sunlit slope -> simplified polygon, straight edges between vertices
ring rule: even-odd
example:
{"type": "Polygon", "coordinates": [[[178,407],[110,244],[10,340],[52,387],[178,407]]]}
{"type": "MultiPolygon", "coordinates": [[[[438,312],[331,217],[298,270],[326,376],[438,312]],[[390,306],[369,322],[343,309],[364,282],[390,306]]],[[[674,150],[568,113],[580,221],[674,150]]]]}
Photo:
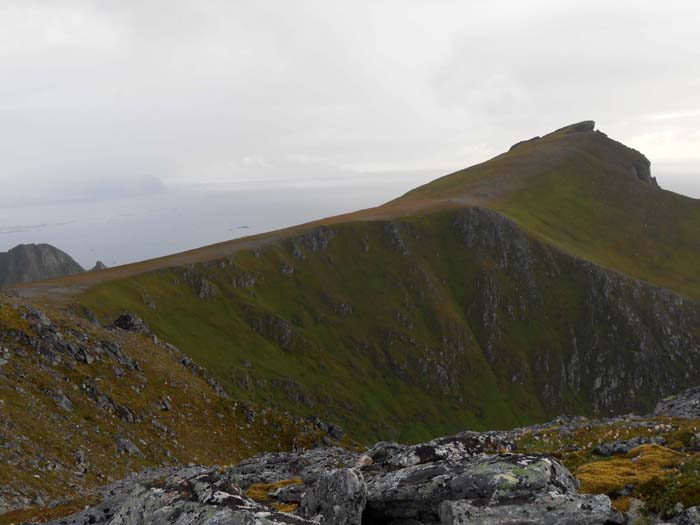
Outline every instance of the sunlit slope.
{"type": "Polygon", "coordinates": [[[700,201],[660,189],[649,177],[647,160],[643,155],[583,125],[567,128],[538,139],[519,144],[509,152],[487,162],[447,176],[409,192],[397,202],[429,198],[477,201],[515,220],[523,228],[574,255],[672,290],[687,297],[700,299],[700,201]]]}

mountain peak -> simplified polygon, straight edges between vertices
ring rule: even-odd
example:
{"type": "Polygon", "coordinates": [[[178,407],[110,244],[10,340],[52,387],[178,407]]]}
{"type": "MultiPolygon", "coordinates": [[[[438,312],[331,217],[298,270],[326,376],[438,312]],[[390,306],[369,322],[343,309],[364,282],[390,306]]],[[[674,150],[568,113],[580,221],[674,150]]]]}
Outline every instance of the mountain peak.
{"type": "Polygon", "coordinates": [[[81,273],[85,270],[65,252],[49,244],[20,244],[6,252],[0,252],[0,285],[42,280],[57,277],[81,273]]]}
{"type": "Polygon", "coordinates": [[[657,189],[658,185],[651,172],[649,159],[640,152],[611,138],[596,128],[595,120],[586,120],[562,127],[552,132],[515,143],[508,151],[487,161],[439,178],[409,192],[398,200],[417,199],[458,199],[462,202],[487,206],[534,185],[541,184],[543,178],[557,179],[559,185],[571,185],[574,179],[607,187],[611,184],[625,185],[629,192],[636,192],[638,188],[657,189]]]}

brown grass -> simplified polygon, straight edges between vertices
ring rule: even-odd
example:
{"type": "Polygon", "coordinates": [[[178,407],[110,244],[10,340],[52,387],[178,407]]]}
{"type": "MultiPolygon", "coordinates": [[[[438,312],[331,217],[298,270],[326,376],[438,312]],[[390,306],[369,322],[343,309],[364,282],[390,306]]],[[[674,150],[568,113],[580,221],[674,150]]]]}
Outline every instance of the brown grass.
{"type": "Polygon", "coordinates": [[[263,502],[268,502],[270,499],[270,493],[277,489],[285,486],[303,484],[303,480],[300,478],[293,478],[273,483],[257,483],[250,486],[246,492],[247,496],[256,501],[263,502]]]}
{"type": "Polygon", "coordinates": [[[648,444],[636,447],[623,457],[600,461],[596,461],[582,465],[576,472],[576,476],[581,483],[580,492],[599,494],[609,494],[622,489],[629,485],[637,486],[654,478],[662,478],[674,472],[684,462],[686,455],[659,445],[648,444]]]}

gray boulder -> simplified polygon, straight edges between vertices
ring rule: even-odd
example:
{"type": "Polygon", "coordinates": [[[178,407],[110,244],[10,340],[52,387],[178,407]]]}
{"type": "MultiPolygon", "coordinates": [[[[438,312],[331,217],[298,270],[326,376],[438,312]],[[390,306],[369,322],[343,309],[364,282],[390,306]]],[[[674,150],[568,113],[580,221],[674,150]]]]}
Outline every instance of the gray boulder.
{"type": "Polygon", "coordinates": [[[60,390],[54,390],[48,389],[44,391],[59,407],[68,412],[73,412],[73,405],[70,399],[60,390]]]}
{"type": "Polygon", "coordinates": [[[428,442],[410,446],[400,445],[393,442],[379,442],[365,454],[372,459],[372,464],[391,470],[422,464],[449,460],[456,461],[486,452],[494,453],[501,450],[511,451],[515,449],[514,443],[506,433],[492,432],[464,432],[453,436],[437,438],[428,442]]]}
{"type": "Polygon", "coordinates": [[[477,504],[471,501],[445,501],[440,507],[440,523],[446,525],[549,525],[581,525],[620,524],[625,523],[623,516],[612,507],[610,499],[603,495],[549,494],[541,494],[531,502],[518,504],[496,505],[477,504]]]}
{"type": "Polygon", "coordinates": [[[339,469],[323,474],[317,481],[306,493],[301,502],[301,511],[304,516],[315,519],[321,523],[328,525],[361,525],[363,513],[367,498],[367,491],[362,474],[354,469],[339,469]]]}
{"type": "Polygon", "coordinates": [[[148,326],[142,319],[135,315],[128,313],[124,313],[117,318],[113,323],[112,327],[122,329],[126,331],[139,333],[150,334],[151,332],[148,326]]]}
{"type": "Polygon", "coordinates": [[[410,519],[427,522],[437,522],[440,504],[445,501],[464,500],[488,501],[492,503],[531,501],[540,493],[573,494],[577,493],[577,482],[568,470],[555,459],[542,456],[510,454],[498,455],[481,454],[474,457],[416,465],[376,475],[367,480],[368,496],[366,515],[377,522],[410,519]]]}
{"type": "Polygon", "coordinates": [[[671,417],[694,418],[700,418],[700,387],[696,387],[684,391],[677,395],[668,397],[658,403],[654,411],[654,415],[671,417]]]}
{"type": "Polygon", "coordinates": [[[129,440],[123,437],[119,436],[116,439],[116,448],[118,453],[123,453],[134,456],[141,456],[142,454],[139,448],[135,445],[129,440]]]}
{"type": "Polygon", "coordinates": [[[676,516],[671,522],[680,525],[696,525],[700,524],[700,507],[694,506],[696,507],[690,507],[686,509],[676,516]]]}
{"type": "Polygon", "coordinates": [[[352,467],[356,462],[359,454],[339,447],[330,447],[326,448],[318,448],[303,452],[287,453],[266,453],[244,460],[229,470],[231,476],[239,486],[245,489],[255,483],[273,483],[294,478],[300,478],[308,485],[312,485],[327,472],[335,469],[352,467]]]}

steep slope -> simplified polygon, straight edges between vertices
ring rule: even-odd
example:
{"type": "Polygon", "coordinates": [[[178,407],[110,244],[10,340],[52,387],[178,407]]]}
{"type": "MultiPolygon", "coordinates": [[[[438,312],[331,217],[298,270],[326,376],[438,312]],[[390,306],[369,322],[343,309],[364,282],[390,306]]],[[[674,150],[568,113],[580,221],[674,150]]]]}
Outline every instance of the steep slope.
{"type": "Polygon", "coordinates": [[[66,253],[48,244],[21,244],[5,252],[0,252],[0,286],[17,283],[37,281],[82,273],[85,270],[66,253]]]}
{"type": "Polygon", "coordinates": [[[384,206],[262,236],[234,241],[143,263],[21,288],[21,293],[83,303],[107,322],[125,309],[143,316],[161,338],[174,343],[209,371],[236,397],[279,405],[301,415],[315,413],[340,423],[359,440],[396,438],[412,441],[469,428],[504,428],[543,420],[565,413],[605,413],[650,409],[655,399],[700,382],[700,308],[697,302],[699,202],[658,189],[650,175],[648,161],[640,154],[593,130],[593,123],[582,123],[521,144],[488,162],[438,180],[384,206]]]}
{"type": "Polygon", "coordinates": [[[387,222],[361,222],[316,230],[265,249],[206,264],[157,272],[92,288],[79,298],[106,319],[124,308],[144,316],[164,339],[175,341],[198,362],[212,371],[233,395],[279,405],[301,414],[315,412],[348,428],[359,439],[392,437],[410,441],[463,428],[508,427],[549,418],[562,413],[613,412],[649,408],[653,400],[700,381],[700,309],[696,303],[570,256],[520,231],[516,225],[493,211],[471,208],[387,222]]]}
{"type": "Polygon", "coordinates": [[[660,189],[651,175],[649,161],[640,153],[608,138],[603,132],[593,130],[593,122],[584,122],[535,139],[517,144],[508,152],[488,162],[451,174],[412,191],[396,201],[405,203],[427,199],[443,199],[477,201],[516,221],[520,227],[571,254],[669,289],[687,297],[700,299],[700,266],[696,263],[700,248],[700,201],[660,189]]]}
{"type": "Polygon", "coordinates": [[[327,435],[317,422],[300,420],[278,410],[253,406],[230,400],[210,377],[175,348],[159,341],[137,323],[119,323],[133,330],[101,328],[67,313],[40,310],[16,298],[0,295],[0,515],[14,509],[32,506],[41,507],[58,498],[77,498],[73,508],[81,508],[90,489],[146,467],[183,464],[195,461],[208,464],[234,462],[262,450],[287,450],[315,442],[327,435]]]}

